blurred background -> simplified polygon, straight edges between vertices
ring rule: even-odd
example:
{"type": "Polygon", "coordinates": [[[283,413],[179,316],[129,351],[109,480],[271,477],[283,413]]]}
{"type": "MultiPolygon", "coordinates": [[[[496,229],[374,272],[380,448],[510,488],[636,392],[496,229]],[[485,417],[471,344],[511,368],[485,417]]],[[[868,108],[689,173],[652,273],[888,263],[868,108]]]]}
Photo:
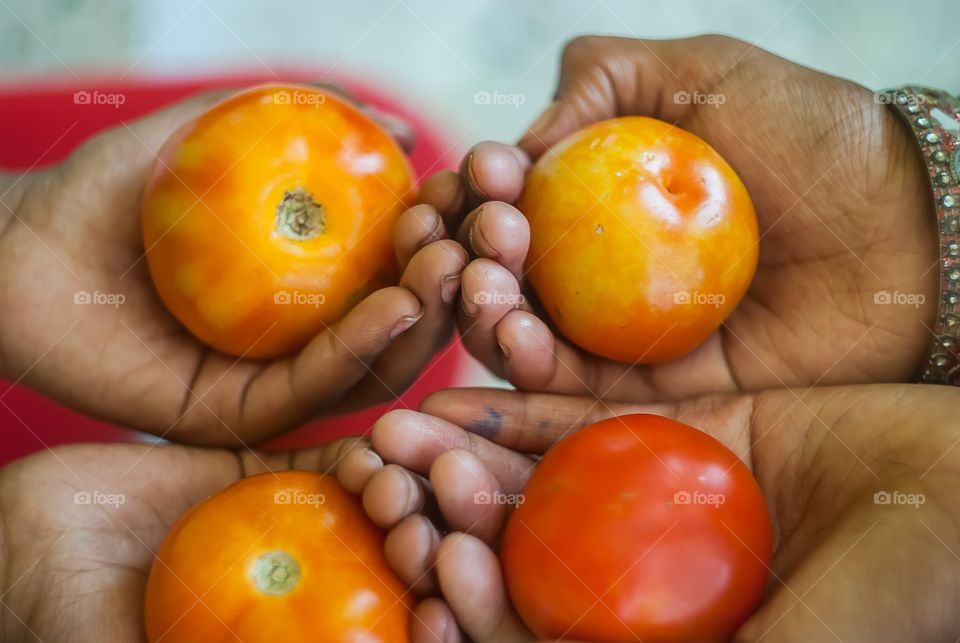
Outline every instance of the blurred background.
{"type": "MultiPolygon", "coordinates": [[[[327,80],[346,85],[362,99],[401,113],[415,125],[420,142],[412,160],[421,176],[455,165],[468,146],[485,139],[514,140],[548,102],[556,81],[559,57],[564,43],[579,34],[609,34],[650,38],[672,38],[711,32],[731,34],[782,56],[877,89],[909,82],[956,90],[960,88],[955,62],[960,54],[957,0],[659,0],[471,0],[460,2],[413,0],[0,0],[0,170],[19,172],[56,163],[96,131],[133,118],[212,85],[231,87],[277,79],[327,80]],[[121,97],[124,104],[89,102],[89,96],[121,97]]],[[[142,437],[70,411],[13,382],[0,385],[0,462],[64,441],[128,439],[142,437]]],[[[447,347],[406,395],[388,405],[413,407],[432,389],[459,384],[498,384],[455,344],[447,347]]],[[[277,440],[276,447],[314,443],[334,432],[364,432],[387,407],[379,407],[352,418],[323,420],[277,440]]]]}
{"type": "Polygon", "coordinates": [[[360,2],[305,0],[0,0],[0,68],[5,76],[64,75],[70,77],[108,74],[127,77],[200,75],[228,71],[276,73],[291,66],[333,70],[335,76],[359,76],[390,91],[426,115],[464,148],[474,141],[488,138],[513,139],[544,105],[553,88],[560,49],[572,36],[588,33],[663,38],[710,32],[731,34],[796,61],[848,78],[875,89],[912,81],[958,90],[955,62],[960,52],[960,9],[955,0],[724,0],[540,0],[472,0],[454,3],[425,0],[364,0],[360,2]],[[474,99],[477,92],[500,92],[509,102],[484,104],[474,99]]]}

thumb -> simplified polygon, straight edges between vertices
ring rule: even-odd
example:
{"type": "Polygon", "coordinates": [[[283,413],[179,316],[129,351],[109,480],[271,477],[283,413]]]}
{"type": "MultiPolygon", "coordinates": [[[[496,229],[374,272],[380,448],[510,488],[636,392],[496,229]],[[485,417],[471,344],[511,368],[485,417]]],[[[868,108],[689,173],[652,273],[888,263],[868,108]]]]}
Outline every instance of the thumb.
{"type": "Polygon", "coordinates": [[[654,40],[593,36],[583,36],[570,41],[563,50],[558,86],[554,101],[529,128],[517,144],[532,158],[536,158],[567,135],[595,122],[619,116],[640,115],[675,122],[684,117],[693,106],[682,98],[684,92],[702,91],[722,78],[749,50],[747,43],[723,36],[706,36],[677,40],[654,40]]]}

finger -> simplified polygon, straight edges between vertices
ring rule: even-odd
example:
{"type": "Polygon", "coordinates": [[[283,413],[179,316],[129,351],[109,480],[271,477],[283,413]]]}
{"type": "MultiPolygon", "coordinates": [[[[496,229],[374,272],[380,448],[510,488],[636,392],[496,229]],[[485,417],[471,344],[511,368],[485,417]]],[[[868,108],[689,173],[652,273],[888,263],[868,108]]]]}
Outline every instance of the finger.
{"type": "Polygon", "coordinates": [[[371,433],[372,446],[386,461],[395,463],[421,475],[429,475],[432,464],[444,452],[457,448],[468,450],[476,456],[500,483],[502,489],[509,493],[516,493],[521,490],[530,469],[531,459],[519,453],[499,446],[482,436],[483,432],[488,432],[495,437],[499,420],[495,414],[474,416],[468,425],[475,432],[470,432],[452,423],[427,414],[399,408],[386,414],[375,423],[371,433]]]}
{"type": "MultiPolygon", "coordinates": [[[[78,148],[65,163],[65,167],[98,167],[110,172],[111,179],[118,191],[114,198],[119,202],[139,203],[144,182],[155,165],[158,153],[164,144],[179,127],[201,114],[233,92],[229,91],[216,91],[201,94],[179,102],[118,127],[107,130],[92,137],[78,148]],[[115,159],[123,159],[123,163],[117,163],[115,159]]],[[[117,223],[129,230],[130,236],[141,235],[139,218],[131,217],[117,223]]]]}
{"type": "Polygon", "coordinates": [[[423,306],[407,288],[389,287],[375,292],[355,306],[346,316],[313,339],[297,356],[273,361],[256,373],[248,383],[230,381],[222,372],[200,373],[193,395],[203,396],[208,388],[214,388],[214,398],[206,400],[200,409],[214,409],[237,405],[236,390],[246,390],[239,404],[237,427],[243,440],[258,440],[304,420],[317,410],[330,407],[369,372],[369,365],[403,333],[409,330],[423,316],[423,306]]]}
{"type": "Polygon", "coordinates": [[[424,508],[426,496],[422,480],[400,466],[388,464],[372,476],[363,491],[362,498],[364,509],[373,522],[382,528],[387,529],[391,528],[407,516],[419,512],[424,508]]]}
{"type": "Polygon", "coordinates": [[[402,213],[394,228],[394,245],[399,265],[405,268],[413,256],[421,249],[430,243],[445,238],[447,234],[446,228],[441,217],[433,206],[425,204],[418,204],[402,213]]]}
{"type": "Polygon", "coordinates": [[[516,310],[507,312],[495,327],[496,342],[502,356],[505,376],[519,389],[534,392],[576,395],[588,395],[606,400],[641,400],[650,387],[643,378],[644,368],[587,354],[558,338],[542,319],[527,310],[516,310]]]}
{"type": "Polygon", "coordinates": [[[341,458],[337,463],[335,471],[339,482],[348,491],[357,495],[361,495],[369,481],[377,471],[383,468],[384,464],[380,456],[369,447],[369,440],[363,448],[352,449],[341,458]]]}
{"type": "Polygon", "coordinates": [[[165,142],[180,126],[203,113],[222,100],[236,93],[239,90],[218,90],[203,93],[181,101],[128,123],[125,127],[113,130],[119,137],[130,136],[148,152],[152,161],[165,142]]]}
{"type": "Polygon", "coordinates": [[[439,599],[433,598],[425,600],[416,606],[411,623],[411,643],[460,643],[464,640],[453,615],[446,603],[439,599]]]}
{"type": "Polygon", "coordinates": [[[672,122],[682,119],[691,109],[690,102],[675,99],[677,92],[702,90],[712,84],[752,50],[747,43],[723,36],[705,36],[680,40],[647,40],[591,36],[574,38],[565,46],[561,60],[560,78],[554,102],[534,122],[520,140],[518,146],[535,159],[566,136],[594,122],[622,115],[645,115],[672,122]]]}
{"type": "Polygon", "coordinates": [[[360,108],[380,125],[389,132],[391,136],[395,139],[404,151],[409,154],[415,148],[416,140],[415,131],[410,123],[394,114],[390,113],[368,104],[364,104],[360,108]]]}
{"type": "Polygon", "coordinates": [[[460,222],[458,217],[462,217],[466,206],[466,188],[459,173],[451,170],[444,170],[430,177],[421,185],[418,198],[420,203],[433,206],[443,218],[449,229],[456,229],[460,222]]]}
{"type": "Polygon", "coordinates": [[[423,301],[427,303],[423,323],[416,333],[411,333],[406,337],[416,337],[422,328],[434,332],[439,322],[452,326],[452,319],[450,309],[460,289],[461,275],[468,262],[467,252],[461,245],[451,240],[446,239],[434,242],[423,248],[412,258],[408,267],[401,279],[401,285],[407,288],[423,301]]]}
{"type": "Polygon", "coordinates": [[[530,642],[536,640],[513,610],[508,599],[497,557],[491,549],[480,540],[467,534],[454,533],[443,539],[437,555],[437,576],[444,598],[466,636],[476,643],[511,643],[530,642]]]}
{"type": "Polygon", "coordinates": [[[470,353],[494,373],[502,376],[506,374],[502,350],[497,343],[496,328],[499,321],[510,311],[518,308],[523,300],[516,277],[500,264],[488,259],[479,259],[470,263],[462,273],[460,306],[457,314],[458,326],[464,345],[470,353]]]}
{"type": "Polygon", "coordinates": [[[481,142],[472,148],[463,159],[461,166],[461,174],[465,183],[468,203],[477,204],[486,201],[501,201],[513,204],[518,200],[522,191],[526,172],[529,168],[530,162],[526,154],[515,146],[497,142],[481,142]]]}
{"type": "Polygon", "coordinates": [[[501,264],[514,275],[518,282],[522,281],[524,266],[530,242],[530,231],[528,223],[524,216],[513,206],[499,201],[491,201],[481,205],[468,215],[458,233],[458,241],[477,257],[491,259],[501,264]]]}
{"type": "MultiPolygon", "coordinates": [[[[488,544],[497,541],[508,514],[508,503],[513,496],[503,493],[497,480],[477,457],[467,450],[451,449],[438,456],[430,468],[430,479],[440,510],[450,529],[472,534],[488,544]]],[[[534,464],[531,460],[528,467],[532,471],[534,464]]]]}
{"type": "Polygon", "coordinates": [[[580,356],[564,343],[557,340],[547,325],[537,316],[527,311],[515,310],[507,313],[498,323],[495,330],[496,340],[501,352],[507,378],[519,389],[538,392],[569,393],[574,394],[586,387],[577,381],[578,377],[574,369],[580,362],[580,356]]]}
{"type": "MultiPolygon", "coordinates": [[[[442,390],[431,394],[422,402],[421,409],[439,427],[443,422],[463,427],[479,434],[512,452],[541,453],[570,433],[588,424],[616,415],[637,412],[668,414],[675,411],[674,405],[645,405],[602,403],[594,398],[557,395],[522,393],[500,389],[463,388],[442,390]]],[[[379,450],[376,434],[372,438],[374,446],[379,450]]],[[[504,477],[496,476],[504,484],[504,477]]]]}
{"type": "Polygon", "coordinates": [[[434,567],[436,556],[441,540],[440,534],[431,522],[422,514],[415,513],[406,517],[388,532],[384,547],[386,557],[391,567],[403,583],[419,596],[428,595],[436,591],[437,587],[434,567]]]}
{"type": "Polygon", "coordinates": [[[461,274],[467,262],[467,252],[453,240],[442,240],[433,243],[420,250],[411,260],[401,278],[400,285],[412,292],[423,305],[423,314],[413,327],[395,340],[372,364],[371,373],[351,393],[341,410],[348,408],[363,408],[386,399],[395,398],[410,385],[423,368],[452,337],[455,322],[451,311],[460,288],[461,274]]]}
{"type": "Polygon", "coordinates": [[[388,131],[408,154],[415,145],[414,130],[408,122],[391,113],[382,110],[367,103],[360,101],[348,91],[337,84],[325,82],[313,82],[309,85],[330,93],[352,104],[378,123],[382,127],[388,131]]]}
{"type": "Polygon", "coordinates": [[[369,450],[370,442],[366,436],[350,436],[337,439],[319,446],[291,451],[266,452],[249,449],[236,451],[235,457],[239,459],[243,476],[251,476],[265,473],[292,470],[311,471],[327,475],[333,474],[344,459],[356,452],[369,450]]]}

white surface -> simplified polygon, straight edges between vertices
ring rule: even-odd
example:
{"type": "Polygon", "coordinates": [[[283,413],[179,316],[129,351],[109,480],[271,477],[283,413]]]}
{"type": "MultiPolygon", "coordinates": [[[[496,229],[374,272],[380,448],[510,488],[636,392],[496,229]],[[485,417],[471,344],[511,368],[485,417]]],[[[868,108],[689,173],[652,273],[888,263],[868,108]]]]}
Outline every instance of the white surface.
{"type": "Polygon", "coordinates": [[[667,1],[609,0],[466,0],[459,2],[420,0],[309,1],[305,0],[0,0],[0,61],[8,74],[47,70],[81,74],[93,67],[117,69],[133,74],[201,73],[222,68],[275,68],[287,63],[311,63],[369,77],[403,92],[466,143],[485,138],[513,139],[545,103],[553,88],[562,43],[580,33],[604,33],[659,38],[718,31],[738,36],[792,59],[877,88],[908,82],[921,82],[957,90],[957,76],[949,68],[960,54],[960,6],[953,0],[848,1],[832,0],[671,0],[667,1]],[[523,105],[481,105],[473,100],[477,90],[522,96],[523,105]]]}

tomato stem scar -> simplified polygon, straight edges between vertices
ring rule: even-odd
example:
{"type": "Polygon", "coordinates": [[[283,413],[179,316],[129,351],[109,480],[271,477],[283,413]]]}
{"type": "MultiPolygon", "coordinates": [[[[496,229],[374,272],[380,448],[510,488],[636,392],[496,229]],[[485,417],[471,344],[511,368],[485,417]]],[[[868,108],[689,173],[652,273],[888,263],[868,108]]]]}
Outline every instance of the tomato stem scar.
{"type": "Polygon", "coordinates": [[[284,551],[277,550],[265,553],[254,562],[251,575],[257,588],[264,594],[278,596],[287,594],[295,587],[300,577],[300,571],[299,566],[294,558],[284,551]]]}
{"type": "Polygon", "coordinates": [[[276,209],[276,232],[281,235],[292,240],[309,240],[317,237],[325,231],[325,207],[316,201],[310,192],[301,187],[297,187],[292,190],[285,191],[282,199],[276,209]]]}

